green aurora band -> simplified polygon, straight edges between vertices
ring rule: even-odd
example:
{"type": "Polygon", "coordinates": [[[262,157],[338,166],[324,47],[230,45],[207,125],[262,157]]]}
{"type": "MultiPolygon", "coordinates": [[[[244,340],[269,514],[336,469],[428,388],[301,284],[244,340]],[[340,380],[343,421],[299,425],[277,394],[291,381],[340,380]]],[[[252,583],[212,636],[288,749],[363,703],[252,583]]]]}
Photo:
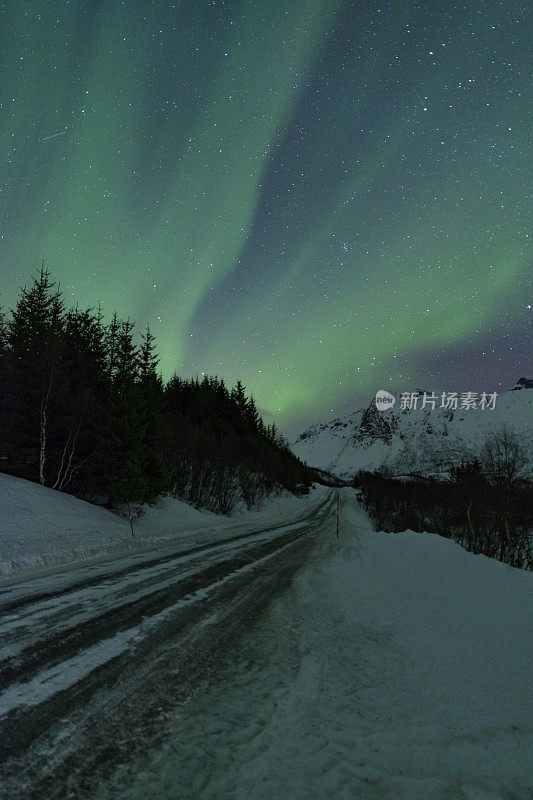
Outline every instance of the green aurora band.
{"type": "MultiPolygon", "coordinates": [[[[267,417],[288,428],[354,406],[354,398],[372,394],[385,382],[396,391],[418,389],[429,373],[419,362],[424,353],[442,353],[523,325],[524,293],[528,280],[524,154],[527,106],[524,74],[509,70],[497,86],[487,66],[495,58],[490,21],[520,46],[521,5],[489,3],[479,24],[476,55],[464,48],[464,20],[443,19],[424,45],[427,19],[414,2],[400,2],[381,19],[375,7],[330,0],[212,3],[115,2],[26,2],[1,7],[3,61],[0,109],[2,305],[9,307],[43,258],[69,302],[131,317],[141,330],[148,322],[157,337],[163,375],[217,373],[231,384],[240,377],[267,417]],[[407,40],[418,29],[416,45],[407,40]]],[[[435,389],[476,389],[472,386],[439,386],[435,389]]]]}

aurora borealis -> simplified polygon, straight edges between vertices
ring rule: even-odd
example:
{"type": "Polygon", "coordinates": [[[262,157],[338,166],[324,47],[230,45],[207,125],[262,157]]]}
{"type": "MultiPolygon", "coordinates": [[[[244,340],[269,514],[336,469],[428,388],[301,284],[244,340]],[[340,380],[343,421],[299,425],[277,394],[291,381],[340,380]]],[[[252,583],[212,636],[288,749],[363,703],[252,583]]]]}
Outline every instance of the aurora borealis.
{"type": "Polygon", "coordinates": [[[527,4],[512,0],[462,3],[334,0],[186,0],[179,2],[152,0],[0,1],[1,72],[0,95],[0,303],[8,309],[43,259],[69,302],[134,319],[140,331],[148,322],[157,338],[164,375],[218,374],[230,385],[240,378],[265,415],[286,430],[353,410],[379,389],[500,390],[531,369],[531,258],[527,253],[531,176],[531,48],[527,4]]]}

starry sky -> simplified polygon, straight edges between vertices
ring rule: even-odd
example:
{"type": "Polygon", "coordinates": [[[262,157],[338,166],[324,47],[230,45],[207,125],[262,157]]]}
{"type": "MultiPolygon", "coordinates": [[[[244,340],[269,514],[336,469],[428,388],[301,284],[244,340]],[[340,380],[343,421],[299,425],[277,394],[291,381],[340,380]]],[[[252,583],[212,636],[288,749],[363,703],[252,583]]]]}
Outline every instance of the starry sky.
{"type": "Polygon", "coordinates": [[[500,391],[533,370],[531,358],[531,254],[527,249],[532,177],[531,20],[526,2],[414,0],[121,0],[27,0],[0,4],[0,303],[8,309],[44,259],[67,302],[134,319],[139,333],[148,322],[157,338],[163,375],[219,374],[230,386],[240,377],[265,416],[289,433],[366,405],[377,390],[500,391]]]}

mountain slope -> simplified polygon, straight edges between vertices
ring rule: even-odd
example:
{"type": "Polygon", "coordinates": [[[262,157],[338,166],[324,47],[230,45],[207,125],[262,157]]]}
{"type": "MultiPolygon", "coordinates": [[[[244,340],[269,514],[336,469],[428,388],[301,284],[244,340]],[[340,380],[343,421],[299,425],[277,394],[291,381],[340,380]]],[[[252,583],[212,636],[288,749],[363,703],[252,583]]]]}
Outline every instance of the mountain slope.
{"type": "MultiPolygon", "coordinates": [[[[293,452],[311,466],[326,470],[344,478],[350,477],[360,469],[376,469],[385,464],[396,475],[410,473],[433,474],[446,471],[465,457],[472,457],[478,454],[487,434],[504,424],[516,432],[531,458],[533,451],[533,380],[521,377],[512,391],[505,392],[498,396],[493,410],[477,408],[453,410],[439,407],[440,396],[434,408],[421,408],[423,392],[418,393],[418,408],[401,409],[399,402],[385,411],[379,411],[373,399],[369,406],[345,417],[312,426],[301,434],[291,445],[293,452]]],[[[532,471],[531,459],[528,470],[532,471]]]]}

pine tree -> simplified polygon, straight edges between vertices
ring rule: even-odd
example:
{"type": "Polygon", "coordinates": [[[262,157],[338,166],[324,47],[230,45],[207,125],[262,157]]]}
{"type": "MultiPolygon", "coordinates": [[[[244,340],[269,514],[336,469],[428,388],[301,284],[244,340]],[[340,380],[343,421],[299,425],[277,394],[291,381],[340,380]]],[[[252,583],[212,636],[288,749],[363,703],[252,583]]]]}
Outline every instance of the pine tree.
{"type": "Polygon", "coordinates": [[[259,420],[259,414],[257,410],[253,396],[246,402],[245,414],[244,414],[246,422],[251,430],[254,432],[258,432],[259,420]]]}
{"type": "Polygon", "coordinates": [[[137,376],[139,360],[138,348],[133,344],[133,332],[134,324],[128,320],[120,322],[118,332],[116,343],[116,348],[115,373],[113,377],[116,388],[119,392],[126,393],[132,389],[137,376]]]}
{"type": "Polygon", "coordinates": [[[162,386],[162,381],[157,372],[157,367],[159,363],[159,358],[155,350],[155,336],[152,334],[148,324],[142,337],[142,343],[139,354],[138,367],[139,381],[144,384],[148,384],[153,383],[162,386]]]}
{"type": "Polygon", "coordinates": [[[107,366],[107,375],[109,379],[113,380],[115,376],[117,368],[118,339],[121,323],[115,310],[110,323],[106,328],[104,335],[104,342],[107,366]]]}
{"type": "Polygon", "coordinates": [[[63,389],[61,371],[62,337],[64,311],[60,290],[55,290],[43,262],[40,272],[29,289],[24,288],[8,326],[7,336],[12,384],[10,415],[11,442],[7,445],[11,455],[8,459],[15,471],[24,476],[39,480],[43,486],[46,482],[46,465],[50,439],[54,423],[55,409],[63,389]]]}
{"type": "Polygon", "coordinates": [[[117,503],[128,503],[135,499],[144,499],[144,485],[142,481],[142,443],[143,431],[139,413],[135,382],[137,377],[138,353],[133,341],[132,333],[134,325],[129,320],[121,322],[114,313],[112,321],[106,332],[106,343],[109,379],[108,426],[105,450],[102,463],[109,505],[113,506],[117,503]]]}
{"type": "Polygon", "coordinates": [[[162,457],[164,432],[163,419],[163,381],[157,370],[159,358],[156,352],[155,339],[148,325],[143,335],[139,356],[137,388],[137,404],[142,427],[142,446],[141,461],[146,483],[145,493],[146,499],[151,500],[159,494],[169,490],[169,482],[165,475],[162,457]]]}
{"type": "Polygon", "coordinates": [[[79,491],[83,491],[87,479],[98,463],[98,453],[102,445],[103,430],[105,423],[106,393],[106,357],[101,313],[75,308],[66,314],[63,339],[64,385],[67,391],[61,412],[62,425],[57,444],[56,462],[54,466],[55,482],[51,482],[52,488],[63,490],[72,485],[79,491]]]}
{"type": "Polygon", "coordinates": [[[245,388],[239,379],[231,392],[231,398],[237,407],[241,412],[245,412],[248,402],[246,397],[245,388]]]}
{"type": "Polygon", "coordinates": [[[0,306],[0,359],[3,359],[6,353],[7,349],[7,325],[4,312],[0,306]]]}

